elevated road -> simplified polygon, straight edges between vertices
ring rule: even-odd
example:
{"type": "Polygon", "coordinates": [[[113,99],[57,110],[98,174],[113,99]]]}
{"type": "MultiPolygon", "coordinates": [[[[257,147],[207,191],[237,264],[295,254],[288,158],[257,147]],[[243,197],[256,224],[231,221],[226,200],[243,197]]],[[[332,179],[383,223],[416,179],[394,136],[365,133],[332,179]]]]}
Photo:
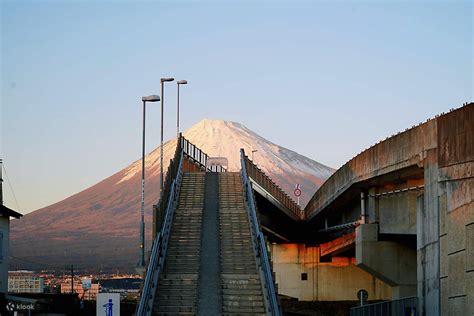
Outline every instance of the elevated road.
{"type": "Polygon", "coordinates": [[[474,288],[468,284],[474,284],[474,247],[474,182],[473,178],[474,162],[474,104],[470,103],[392,136],[380,142],[360,153],[335,172],[316,192],[303,211],[313,239],[321,244],[322,256],[338,255],[342,252],[353,251],[358,266],[391,286],[393,298],[417,296],[421,315],[431,315],[463,313],[474,314],[474,288]]]}

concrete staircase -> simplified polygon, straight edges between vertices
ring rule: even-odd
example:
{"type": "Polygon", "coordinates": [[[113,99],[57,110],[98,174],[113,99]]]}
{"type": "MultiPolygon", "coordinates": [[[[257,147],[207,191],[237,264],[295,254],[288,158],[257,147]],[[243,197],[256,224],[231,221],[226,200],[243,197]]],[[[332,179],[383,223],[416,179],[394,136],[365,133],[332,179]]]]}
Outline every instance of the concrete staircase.
{"type": "Polygon", "coordinates": [[[222,303],[222,311],[224,315],[265,315],[264,299],[262,290],[260,277],[256,264],[251,235],[251,231],[244,199],[243,190],[240,173],[219,173],[219,211],[221,247],[220,259],[221,265],[222,303]]]}
{"type": "Polygon", "coordinates": [[[250,226],[245,203],[240,173],[230,173],[208,174],[201,172],[184,173],[177,207],[174,215],[164,269],[160,274],[153,307],[153,315],[221,315],[266,315],[260,275],[257,268],[250,226]]]}
{"type": "Polygon", "coordinates": [[[205,173],[201,172],[195,173],[185,173],[183,176],[179,198],[177,207],[175,211],[164,269],[160,275],[153,308],[153,315],[189,315],[196,314],[197,310],[197,296],[198,276],[200,264],[201,234],[201,226],[204,201],[205,173]]]}

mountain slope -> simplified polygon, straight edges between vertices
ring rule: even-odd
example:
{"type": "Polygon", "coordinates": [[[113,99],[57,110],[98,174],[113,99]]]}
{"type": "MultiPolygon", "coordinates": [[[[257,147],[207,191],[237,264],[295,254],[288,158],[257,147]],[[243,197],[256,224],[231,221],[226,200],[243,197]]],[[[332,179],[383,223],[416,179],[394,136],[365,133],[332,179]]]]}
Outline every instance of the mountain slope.
{"type": "MultiPolygon", "coordinates": [[[[79,267],[91,269],[124,269],[131,270],[135,265],[138,254],[141,160],[137,160],[129,166],[95,185],[64,200],[26,215],[20,220],[12,221],[11,234],[12,268],[50,268],[63,269],[65,264],[74,264],[79,267]]],[[[271,143],[239,123],[205,119],[184,132],[185,137],[211,156],[228,157],[229,169],[236,171],[240,169],[239,149],[243,148],[250,157],[252,150],[258,150],[254,154],[254,159],[259,167],[286,191],[291,193],[296,183],[300,183],[303,190],[301,201],[304,206],[319,185],[331,175],[332,169],[287,149],[271,143]]],[[[146,212],[145,217],[147,232],[147,247],[150,247],[152,210],[152,205],[157,202],[159,183],[159,147],[146,156],[146,212]]],[[[172,140],[164,144],[164,161],[168,163],[174,153],[176,141],[172,140]]]]}

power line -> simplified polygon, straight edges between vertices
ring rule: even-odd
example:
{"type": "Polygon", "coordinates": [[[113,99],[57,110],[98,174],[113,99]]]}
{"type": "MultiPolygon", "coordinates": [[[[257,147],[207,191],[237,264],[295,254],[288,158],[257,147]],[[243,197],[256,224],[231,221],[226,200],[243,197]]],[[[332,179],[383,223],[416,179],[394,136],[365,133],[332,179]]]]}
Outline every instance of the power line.
{"type": "Polygon", "coordinates": [[[9,258],[18,261],[16,262],[24,263],[32,265],[35,265],[36,267],[40,267],[42,266],[50,269],[59,270],[64,270],[66,269],[64,265],[60,266],[55,266],[50,264],[37,262],[22,258],[20,258],[10,255],[9,258]]]}
{"type": "Polygon", "coordinates": [[[4,164],[2,164],[3,169],[5,173],[6,177],[8,181],[9,186],[15,201],[18,211],[20,211],[20,213],[24,213],[21,210],[21,209],[18,202],[12,185],[11,180],[10,180],[8,175],[4,164]]]}

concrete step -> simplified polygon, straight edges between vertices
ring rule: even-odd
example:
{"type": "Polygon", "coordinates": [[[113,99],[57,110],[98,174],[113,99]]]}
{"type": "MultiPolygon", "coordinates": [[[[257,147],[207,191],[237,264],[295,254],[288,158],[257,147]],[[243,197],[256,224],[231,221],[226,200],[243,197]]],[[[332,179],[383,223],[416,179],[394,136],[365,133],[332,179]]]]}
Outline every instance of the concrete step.
{"type": "Polygon", "coordinates": [[[177,312],[173,313],[165,312],[154,312],[153,315],[162,316],[180,315],[195,315],[195,313],[193,312],[177,312]]]}
{"type": "Polygon", "coordinates": [[[235,249],[237,250],[231,250],[221,251],[221,258],[225,259],[228,258],[232,258],[245,257],[245,259],[254,258],[254,254],[252,249],[248,249],[244,250],[240,249],[235,249]]]}
{"type": "Polygon", "coordinates": [[[173,239],[169,241],[168,247],[199,247],[200,245],[200,241],[199,239],[189,240],[179,240],[173,239]]]}
{"type": "Polygon", "coordinates": [[[225,314],[229,313],[235,315],[235,313],[242,314],[247,314],[252,315],[262,314],[266,313],[264,307],[252,307],[246,306],[248,307],[240,306],[229,306],[225,305],[227,306],[223,306],[223,313],[225,314]]]}
{"type": "Polygon", "coordinates": [[[166,259],[167,261],[170,260],[175,260],[194,261],[199,262],[199,258],[198,257],[197,259],[195,254],[186,254],[176,255],[172,255],[168,252],[166,259]]]}
{"type": "Polygon", "coordinates": [[[158,283],[158,285],[168,286],[173,285],[193,285],[197,284],[198,281],[197,280],[189,279],[160,279],[158,283]]]}
{"type": "Polygon", "coordinates": [[[260,280],[260,277],[256,270],[254,273],[240,274],[224,274],[221,276],[222,280],[231,280],[229,281],[236,280],[242,280],[247,281],[260,280]]]}
{"type": "MultiPolygon", "coordinates": [[[[189,274],[189,271],[188,273],[185,271],[194,270],[195,270],[199,268],[199,265],[197,264],[193,264],[193,265],[185,263],[180,263],[179,261],[173,262],[170,261],[170,262],[169,266],[166,266],[164,270],[165,271],[183,271],[180,273],[185,273],[189,274]]],[[[177,273],[175,272],[166,272],[169,273],[177,273]]],[[[179,273],[181,272],[176,272],[179,273]]]]}
{"type": "MultiPolygon", "coordinates": [[[[230,295],[228,296],[242,295],[242,289],[235,289],[223,288],[222,291],[223,296],[230,295]]],[[[245,292],[246,295],[262,295],[262,292],[260,288],[256,289],[250,290],[252,289],[246,289],[245,292]]]]}
{"type": "Polygon", "coordinates": [[[186,313],[193,313],[193,315],[196,311],[196,308],[193,306],[175,306],[165,305],[165,306],[157,304],[156,309],[158,313],[165,313],[168,315],[174,315],[176,314],[185,312],[186,313]]]}
{"type": "Polygon", "coordinates": [[[158,295],[157,300],[157,306],[163,305],[168,306],[181,306],[194,307],[196,303],[196,295],[192,296],[179,296],[181,297],[176,296],[158,295]],[[159,303],[162,302],[162,304],[159,303]]]}
{"type": "Polygon", "coordinates": [[[177,273],[178,274],[162,273],[164,274],[160,274],[160,280],[161,278],[166,279],[173,279],[190,280],[198,280],[199,276],[197,274],[193,274],[177,273]]]}
{"type": "Polygon", "coordinates": [[[223,306],[236,307],[252,307],[250,308],[259,307],[264,308],[264,303],[260,295],[259,299],[251,300],[246,300],[242,299],[242,295],[238,296],[234,296],[230,299],[226,299],[226,297],[223,297],[223,306]]]}
{"type": "Polygon", "coordinates": [[[252,312],[248,313],[240,312],[225,312],[221,314],[224,316],[255,316],[260,315],[262,316],[267,315],[266,313],[262,312],[252,312]]]}
{"type": "Polygon", "coordinates": [[[233,268],[238,268],[240,267],[245,270],[246,269],[255,269],[256,267],[255,262],[254,264],[253,259],[248,259],[250,260],[233,263],[230,261],[226,261],[222,262],[222,268],[228,269],[232,267],[233,268]]]}

